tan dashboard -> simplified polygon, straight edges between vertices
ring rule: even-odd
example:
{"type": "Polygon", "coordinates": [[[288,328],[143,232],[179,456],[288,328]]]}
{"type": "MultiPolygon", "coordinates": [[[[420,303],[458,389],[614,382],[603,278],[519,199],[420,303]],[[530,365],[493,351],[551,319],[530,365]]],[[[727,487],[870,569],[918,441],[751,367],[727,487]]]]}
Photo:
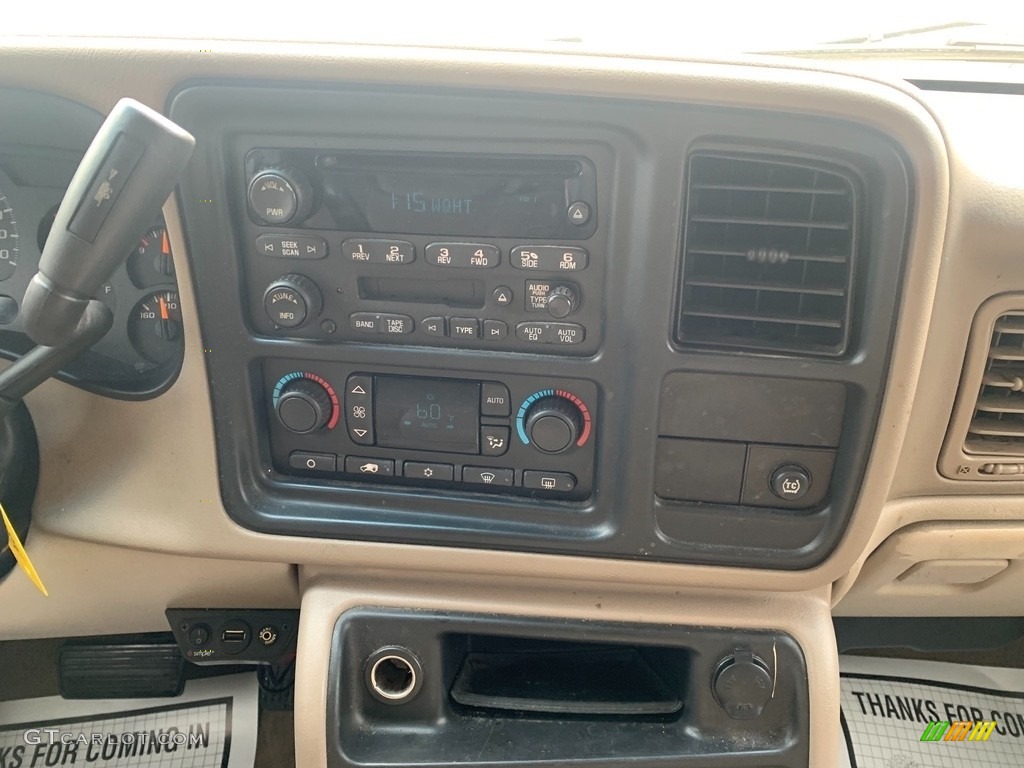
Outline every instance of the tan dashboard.
{"type": "MultiPolygon", "coordinates": [[[[703,564],[636,552],[628,556],[598,557],[395,541],[255,532],[229,517],[222,496],[226,454],[216,443],[209,373],[220,365],[195,297],[214,290],[207,260],[212,242],[197,238],[208,193],[192,182],[163,209],[180,292],[185,338],[184,363],[174,384],[158,398],[136,402],[108,399],[56,381],[43,386],[28,402],[39,436],[42,463],[29,548],[52,593],[45,601],[17,574],[0,583],[4,639],[161,630],[167,606],[302,607],[297,695],[307,717],[296,717],[297,758],[304,765],[324,766],[326,667],[335,620],[348,608],[370,605],[596,620],[783,630],[804,649],[811,701],[810,764],[832,765],[838,737],[838,680],[831,615],[999,615],[1019,611],[1022,480],[943,476],[939,462],[950,440],[964,442],[949,426],[959,396],[971,412],[984,371],[963,368],[970,343],[985,345],[994,329],[975,325],[979,310],[994,296],[1004,297],[997,318],[1024,307],[1024,276],[1018,251],[1024,228],[1024,177],[1015,163],[1020,96],[927,91],[905,82],[773,61],[695,62],[552,54],[226,42],[0,39],[0,86],[40,90],[105,112],[126,95],[164,112],[189,85],[255,84],[291,92],[320,89],[448,91],[495,102],[523,97],[666,115],[666,121],[721,111],[761,115],[766,124],[836,126],[836,135],[816,135],[819,146],[842,146],[849,134],[893,148],[905,170],[908,217],[892,325],[876,419],[848,520],[827,555],[810,567],[779,569],[703,564]]],[[[649,144],[624,130],[619,138],[643,160],[628,172],[641,175],[659,166],[649,144]]],[[[680,198],[668,201],[649,226],[664,222],[673,244],[681,237],[680,198]]],[[[599,482],[615,485],[607,468],[636,460],[605,444],[599,482]]],[[[651,516],[647,498],[617,498],[617,515],[651,516]]],[[[893,209],[869,211],[882,223],[893,209]]]]}

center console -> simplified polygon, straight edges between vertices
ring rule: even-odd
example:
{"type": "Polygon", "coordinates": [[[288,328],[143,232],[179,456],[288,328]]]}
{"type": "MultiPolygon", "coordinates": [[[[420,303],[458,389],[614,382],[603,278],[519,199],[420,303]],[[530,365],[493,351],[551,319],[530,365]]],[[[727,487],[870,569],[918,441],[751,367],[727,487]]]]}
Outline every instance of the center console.
{"type": "Polygon", "coordinates": [[[893,142],[859,125],[816,117],[656,103],[438,90],[288,88],[192,84],[176,93],[170,115],[200,140],[181,192],[215,419],[222,498],[233,520],[253,530],[282,534],[794,569],[821,563],[838,541],[855,503],[878,417],[900,281],[911,181],[893,142]]]}

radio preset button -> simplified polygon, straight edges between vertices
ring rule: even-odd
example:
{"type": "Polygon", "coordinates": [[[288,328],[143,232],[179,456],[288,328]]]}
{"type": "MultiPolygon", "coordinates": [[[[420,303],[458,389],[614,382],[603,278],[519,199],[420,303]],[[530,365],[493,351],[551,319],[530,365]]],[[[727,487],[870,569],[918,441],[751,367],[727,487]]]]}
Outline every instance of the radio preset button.
{"type": "Polygon", "coordinates": [[[334,472],[336,468],[336,456],[332,454],[324,454],[295,451],[290,454],[289,459],[289,465],[292,469],[313,472],[334,472]]]}
{"type": "Polygon", "coordinates": [[[481,453],[486,456],[500,456],[506,453],[509,446],[510,432],[510,428],[505,426],[483,425],[481,428],[480,437],[481,453]]]}
{"type": "Polygon", "coordinates": [[[479,335],[479,321],[474,318],[451,318],[449,322],[450,333],[448,334],[453,338],[471,338],[476,339],[479,335]]]}
{"type": "Polygon", "coordinates": [[[395,464],[394,460],[389,459],[348,456],[345,460],[345,473],[383,477],[393,477],[395,473],[395,464]]]}
{"type": "Polygon", "coordinates": [[[493,417],[508,417],[511,413],[511,401],[508,388],[503,384],[496,382],[482,382],[480,412],[482,416],[493,417]]]}
{"type": "Polygon", "coordinates": [[[425,257],[428,263],[436,266],[454,268],[492,268],[498,266],[501,257],[499,248],[491,244],[469,243],[431,243],[425,247],[425,257]]]}
{"type": "Polygon", "coordinates": [[[508,327],[506,323],[498,320],[483,320],[483,338],[487,341],[499,341],[505,339],[508,334],[508,327]]]}
{"type": "Polygon", "coordinates": [[[415,259],[415,248],[412,243],[405,241],[385,239],[374,239],[350,238],[342,242],[342,254],[344,259],[357,263],[369,263],[378,264],[401,265],[412,263],[415,259]]]}
{"type": "Polygon", "coordinates": [[[538,245],[536,246],[520,246],[513,248],[510,254],[510,259],[513,267],[523,270],[562,272],[582,271],[587,268],[589,261],[589,254],[585,249],[578,247],[551,245],[538,245]]]}
{"type": "Polygon", "coordinates": [[[570,492],[575,489],[577,482],[576,477],[570,473],[533,470],[525,470],[522,474],[522,486],[529,489],[558,492],[570,492]]]}
{"type": "Polygon", "coordinates": [[[581,325],[572,323],[552,322],[523,322],[516,325],[516,337],[522,341],[532,343],[566,345],[572,345],[582,343],[585,338],[585,328],[581,325]]]}
{"type": "Polygon", "coordinates": [[[375,439],[373,420],[373,379],[370,375],[351,375],[347,380],[345,392],[345,409],[346,425],[350,439],[355,443],[361,445],[374,445],[375,439]]]}
{"type": "Polygon", "coordinates": [[[514,469],[500,468],[476,467],[467,466],[463,468],[462,478],[463,482],[484,485],[509,487],[513,485],[514,481],[514,469]]]}
{"type": "Polygon", "coordinates": [[[404,477],[409,478],[436,481],[450,481],[454,480],[454,466],[450,464],[436,463],[430,463],[406,461],[404,464],[404,477]]]}
{"type": "Polygon", "coordinates": [[[444,317],[434,316],[423,319],[419,326],[421,332],[425,335],[433,337],[444,337],[446,334],[446,321],[444,317]]]}
{"type": "Polygon", "coordinates": [[[260,255],[282,258],[315,259],[325,258],[328,252],[327,242],[322,238],[313,236],[285,234],[268,233],[259,235],[256,239],[256,251],[260,255]]]}

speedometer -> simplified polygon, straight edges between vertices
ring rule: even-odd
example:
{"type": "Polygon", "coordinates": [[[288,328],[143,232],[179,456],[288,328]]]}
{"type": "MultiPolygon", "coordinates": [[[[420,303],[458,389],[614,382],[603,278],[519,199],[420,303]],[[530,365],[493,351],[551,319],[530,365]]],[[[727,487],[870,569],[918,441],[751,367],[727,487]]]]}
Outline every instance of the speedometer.
{"type": "Polygon", "coordinates": [[[13,209],[5,193],[0,188],[0,281],[8,279],[14,274],[17,264],[19,240],[19,234],[13,209]]]}

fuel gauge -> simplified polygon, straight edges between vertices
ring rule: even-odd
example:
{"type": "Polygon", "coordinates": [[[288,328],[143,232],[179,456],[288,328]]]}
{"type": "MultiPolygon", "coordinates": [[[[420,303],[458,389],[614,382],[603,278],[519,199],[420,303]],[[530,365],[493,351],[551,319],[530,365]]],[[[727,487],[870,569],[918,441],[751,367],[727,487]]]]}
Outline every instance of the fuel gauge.
{"type": "Polygon", "coordinates": [[[173,290],[162,290],[149,295],[137,303],[129,320],[128,332],[131,343],[140,356],[150,362],[158,365],[171,360],[180,355],[183,343],[181,312],[178,293],[173,290]]]}
{"type": "Polygon", "coordinates": [[[174,264],[166,229],[162,224],[149,229],[143,236],[129,258],[127,265],[129,275],[135,285],[140,288],[171,282],[174,274],[174,264]]]}

